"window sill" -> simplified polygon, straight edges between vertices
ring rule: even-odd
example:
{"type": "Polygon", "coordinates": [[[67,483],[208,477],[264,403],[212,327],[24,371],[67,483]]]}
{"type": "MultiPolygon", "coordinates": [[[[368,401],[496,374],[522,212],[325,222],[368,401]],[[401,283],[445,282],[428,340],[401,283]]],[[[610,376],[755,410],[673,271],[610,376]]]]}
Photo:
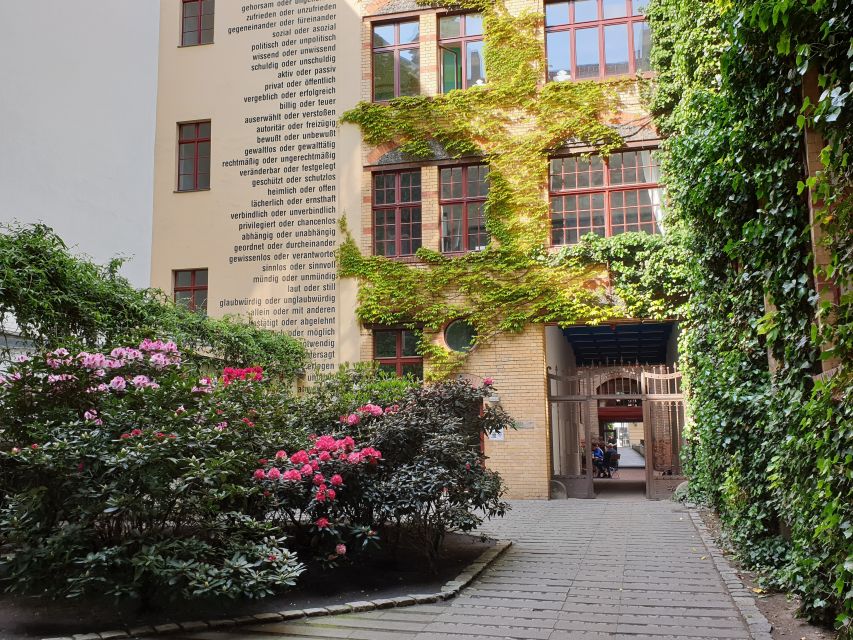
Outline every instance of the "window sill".
{"type": "Polygon", "coordinates": [[[181,44],[177,45],[177,48],[181,49],[186,48],[191,48],[207,46],[212,45],[215,43],[213,42],[208,42],[210,43],[205,43],[189,44],[185,45],[181,44]]]}
{"type": "Polygon", "coordinates": [[[192,193],[207,192],[211,190],[210,188],[202,188],[204,189],[184,190],[173,190],[173,193],[179,194],[192,193]]]}
{"type": "Polygon", "coordinates": [[[415,255],[393,256],[382,256],[374,253],[374,257],[384,257],[388,259],[396,262],[412,264],[415,263],[421,263],[421,260],[415,255]]]}

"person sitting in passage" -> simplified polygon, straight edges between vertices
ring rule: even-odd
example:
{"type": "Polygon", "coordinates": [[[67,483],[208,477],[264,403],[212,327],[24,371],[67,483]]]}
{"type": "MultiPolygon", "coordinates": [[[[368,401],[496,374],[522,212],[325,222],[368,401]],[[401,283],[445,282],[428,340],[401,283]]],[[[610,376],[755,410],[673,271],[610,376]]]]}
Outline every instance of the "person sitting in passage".
{"type": "Polygon", "coordinates": [[[605,474],[604,451],[600,447],[598,443],[593,443],[593,448],[592,452],[593,460],[593,465],[597,473],[597,477],[601,477],[605,474]]]}

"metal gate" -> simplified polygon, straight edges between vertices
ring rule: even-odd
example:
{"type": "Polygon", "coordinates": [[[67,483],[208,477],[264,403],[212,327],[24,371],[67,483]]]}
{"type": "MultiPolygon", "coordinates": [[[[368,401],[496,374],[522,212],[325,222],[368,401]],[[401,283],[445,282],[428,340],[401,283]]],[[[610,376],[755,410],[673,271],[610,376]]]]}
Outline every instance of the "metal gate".
{"type": "Polygon", "coordinates": [[[552,472],[552,496],[562,495],[575,498],[595,498],[591,443],[602,437],[600,424],[619,420],[643,422],[646,465],[646,496],[651,499],[661,499],[669,496],[677,485],[685,480],[680,459],[685,414],[680,371],[663,366],[582,367],[566,375],[548,368],[548,395],[551,432],[552,472]]]}
{"type": "Polygon", "coordinates": [[[644,372],[642,376],[644,429],[646,436],[646,494],[649,499],[661,499],[670,497],[675,488],[687,479],[683,474],[681,455],[685,414],[681,372],[674,371],[669,373],[644,372]]]}

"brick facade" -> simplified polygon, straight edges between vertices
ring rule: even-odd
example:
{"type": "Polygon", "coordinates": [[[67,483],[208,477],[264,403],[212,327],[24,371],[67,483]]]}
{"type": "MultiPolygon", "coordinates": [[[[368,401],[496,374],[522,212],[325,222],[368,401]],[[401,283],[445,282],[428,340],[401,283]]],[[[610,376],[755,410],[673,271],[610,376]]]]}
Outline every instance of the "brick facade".
{"type": "MultiPolygon", "coordinates": [[[[505,434],[503,440],[489,440],[484,444],[489,466],[501,473],[507,484],[510,498],[548,499],[551,478],[552,460],[547,382],[546,326],[532,325],[519,334],[503,334],[491,343],[479,346],[469,355],[461,372],[479,384],[485,376],[493,379],[503,408],[516,419],[518,428],[505,434]]],[[[441,160],[414,164],[397,155],[392,145],[377,147],[363,145],[362,156],[363,167],[360,248],[367,255],[373,254],[372,172],[420,167],[422,188],[422,247],[441,251],[441,234],[439,196],[439,165],[441,160]]],[[[362,34],[362,100],[372,100],[372,26],[376,21],[411,20],[417,15],[420,23],[420,85],[422,95],[433,96],[440,92],[439,51],[437,37],[438,16],[445,11],[421,7],[408,0],[375,0],[365,4],[362,34]]],[[[629,87],[621,90],[621,108],[614,120],[630,146],[654,144],[658,137],[650,124],[650,117],[641,109],[638,89],[629,87]]],[[[506,5],[510,13],[517,15],[524,11],[544,13],[544,0],[507,0],[506,5]]],[[[365,360],[373,359],[372,330],[362,327],[361,357],[365,360]]],[[[548,199],[547,185],[542,184],[542,199],[548,199]]],[[[418,263],[415,257],[399,258],[405,262],[418,263]]],[[[432,338],[443,345],[443,335],[439,333],[432,338]]],[[[539,34],[544,48],[544,25],[539,34]]],[[[463,164],[469,164],[476,159],[467,159],[463,164]]],[[[521,128],[531,123],[519,123],[521,128]]]]}

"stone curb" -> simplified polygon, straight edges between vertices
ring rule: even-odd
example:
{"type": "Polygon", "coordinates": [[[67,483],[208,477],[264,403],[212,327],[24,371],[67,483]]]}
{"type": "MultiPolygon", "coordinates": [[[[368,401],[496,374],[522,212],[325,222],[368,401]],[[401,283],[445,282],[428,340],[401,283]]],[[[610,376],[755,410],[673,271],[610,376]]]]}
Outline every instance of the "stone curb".
{"type": "Polygon", "coordinates": [[[166,635],[178,632],[191,632],[250,624],[286,621],[307,617],[324,616],[410,606],[418,604],[430,604],[450,599],[458,595],[460,591],[472,583],[477,577],[513,544],[508,540],[498,540],[494,547],[486,550],[454,579],[444,584],[439,592],[424,594],[411,594],[400,597],[350,602],[338,605],[304,609],[296,609],[229,618],[141,626],[123,630],[110,630],[97,633],[75,634],[71,636],[45,638],[41,640],[114,640],[139,636],[166,635]]]}
{"type": "Polygon", "coordinates": [[[692,505],[688,505],[688,509],[691,519],[708,551],[715,566],[726,585],[728,591],[746,623],[752,640],[772,640],[772,625],[756,606],[754,595],[743,584],[736,571],[728,560],[718,548],[708,531],[697,508],[692,505]]]}

